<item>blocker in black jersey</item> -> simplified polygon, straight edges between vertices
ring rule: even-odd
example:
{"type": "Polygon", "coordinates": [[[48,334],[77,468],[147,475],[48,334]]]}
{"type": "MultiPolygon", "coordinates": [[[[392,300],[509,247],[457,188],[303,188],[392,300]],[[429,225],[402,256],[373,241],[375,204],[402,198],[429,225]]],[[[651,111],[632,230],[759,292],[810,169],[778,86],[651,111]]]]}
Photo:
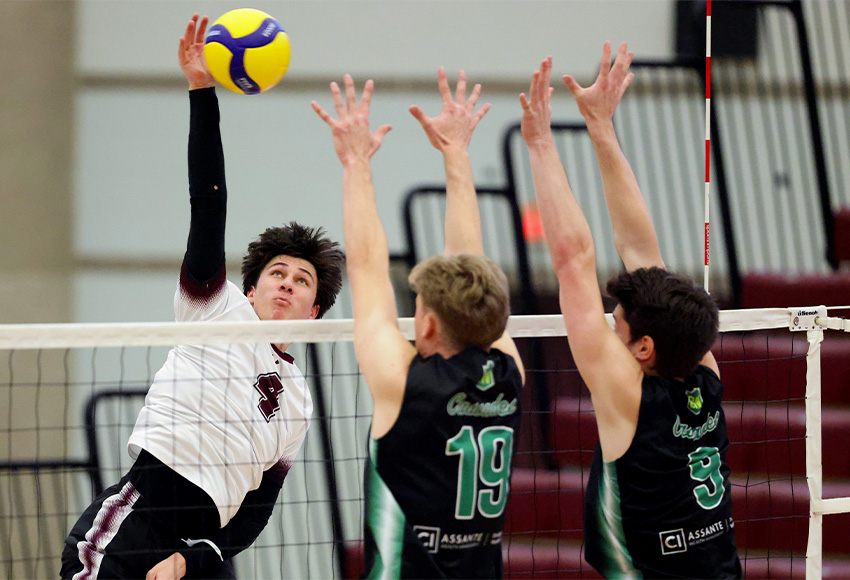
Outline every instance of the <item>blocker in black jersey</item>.
{"type": "Polygon", "coordinates": [[[638,423],[632,444],[624,455],[612,462],[603,462],[601,449],[596,449],[585,500],[585,558],[606,577],[639,576],[638,572],[647,578],[740,578],[741,568],[735,547],[729,469],[724,459],[729,444],[722,404],[723,387],[713,370],[700,365],[684,382],[653,376],[644,376],[638,423]]]}
{"type": "Polygon", "coordinates": [[[332,130],[334,147],[343,166],[343,209],[347,269],[354,307],[354,343],[358,364],[374,401],[366,482],[366,576],[370,578],[497,578],[503,573],[501,536],[510,484],[511,464],[520,421],[519,394],[523,381],[523,366],[512,338],[505,332],[510,304],[507,280],[503,272],[483,255],[480,220],[467,147],[474,129],[490,105],[474,111],[481,85],[467,98],[465,74],[460,70],[455,96],[451,93],[444,69],[437,74],[443,105],[441,115],[430,119],[416,105],[409,108],[435,147],[443,153],[446,178],[445,252],[415,265],[408,279],[415,294],[414,345],[401,333],[389,271],[389,256],[385,233],[377,212],[370,162],[390,127],[386,124],[373,133],[368,124],[373,82],[367,81],[358,104],[352,77],[345,75],[345,101],[336,82],[331,85],[337,120],[314,101],[313,108],[332,130]]]}
{"type": "Polygon", "coordinates": [[[598,284],[593,235],[571,188],[551,133],[552,57],[545,58],[533,76],[529,96],[522,95],[522,134],[528,146],[538,204],[559,287],[559,297],[572,356],[591,395],[599,437],[585,503],[585,559],[607,578],[709,578],[740,577],[741,569],[734,541],[730,473],[724,457],[729,443],[721,404],[723,392],[718,365],[710,350],[718,334],[719,311],[712,297],[689,278],[666,270],[650,214],[636,179],[620,147],[613,124],[613,115],[634,75],[628,72],[633,55],[622,42],[612,64],[610,42],[605,43],[596,82],[585,88],[568,75],[562,76],[585,120],[598,162],[617,249],[626,269],[609,280],[605,291],[619,303],[613,311],[613,330],[607,320],[598,284]]]}
{"type": "Polygon", "coordinates": [[[416,356],[410,366],[403,402],[397,421],[383,437],[370,440],[369,463],[365,474],[368,510],[366,516],[366,566],[375,578],[381,575],[383,567],[394,566],[392,576],[431,578],[492,578],[501,576],[501,539],[509,490],[512,459],[519,433],[521,377],[513,358],[495,349],[487,353],[476,347],[470,347],[448,359],[436,354],[426,359],[416,356]]]}

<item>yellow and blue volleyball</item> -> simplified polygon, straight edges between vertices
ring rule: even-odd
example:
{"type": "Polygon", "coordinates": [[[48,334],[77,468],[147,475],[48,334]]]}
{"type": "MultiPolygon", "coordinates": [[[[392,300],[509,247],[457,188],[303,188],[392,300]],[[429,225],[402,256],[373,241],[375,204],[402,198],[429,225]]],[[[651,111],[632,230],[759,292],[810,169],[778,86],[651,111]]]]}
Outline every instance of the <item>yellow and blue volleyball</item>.
{"type": "Polygon", "coordinates": [[[290,45],[288,35],[277,21],[265,12],[248,8],[229,11],[212,23],[205,40],[204,53],[209,71],[220,84],[231,91],[242,94],[258,94],[275,86],[285,76],[290,60],[290,45]]]}

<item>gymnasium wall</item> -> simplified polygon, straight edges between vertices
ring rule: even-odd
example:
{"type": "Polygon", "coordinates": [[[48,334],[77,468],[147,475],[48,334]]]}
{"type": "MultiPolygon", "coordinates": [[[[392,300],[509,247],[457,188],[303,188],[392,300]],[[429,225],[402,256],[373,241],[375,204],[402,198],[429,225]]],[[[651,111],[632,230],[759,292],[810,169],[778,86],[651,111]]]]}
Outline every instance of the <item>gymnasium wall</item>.
{"type": "MultiPolygon", "coordinates": [[[[552,53],[558,70],[588,81],[594,76],[604,40],[629,40],[631,48],[649,58],[666,58],[672,51],[672,3],[656,1],[579,1],[564,2],[484,1],[251,2],[279,19],[291,37],[293,56],[285,81],[268,94],[246,97],[219,90],[229,193],[227,252],[232,280],[238,278],[237,263],[248,242],[265,227],[291,220],[323,225],[335,239],[342,239],[340,166],[332,147],[329,131],[309,107],[311,99],[330,105],[328,83],[350,72],[359,84],[371,77],[377,82],[372,115],[375,125],[389,123],[394,127],[373,163],[381,217],[386,227],[391,251],[403,251],[400,202],[404,193],[418,184],[444,182],[442,160],[406,109],[415,102],[431,115],[440,111],[435,72],[442,64],[451,76],[464,67],[471,82],[483,83],[483,100],[493,107],[475,133],[470,151],[477,183],[499,186],[504,182],[498,147],[502,131],[521,115],[518,97],[541,59],[552,53]]],[[[188,118],[186,84],[176,62],[176,42],[193,10],[216,16],[245,2],[76,2],[76,89],[73,101],[74,153],[72,252],[77,265],[72,318],[82,321],[171,319],[171,290],[186,241],[188,214],[185,153],[188,118]]],[[[566,89],[560,89],[556,105],[561,115],[578,116],[566,89]]]]}

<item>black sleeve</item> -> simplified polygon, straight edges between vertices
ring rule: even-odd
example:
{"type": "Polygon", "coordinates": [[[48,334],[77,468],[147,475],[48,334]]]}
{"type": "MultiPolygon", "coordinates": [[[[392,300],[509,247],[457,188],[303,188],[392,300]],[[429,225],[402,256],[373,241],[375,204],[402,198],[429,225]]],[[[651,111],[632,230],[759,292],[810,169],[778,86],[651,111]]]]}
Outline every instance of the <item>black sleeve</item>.
{"type": "Polygon", "coordinates": [[[191,548],[180,551],[187,563],[187,576],[191,571],[193,575],[211,566],[217,565],[221,560],[229,560],[254,543],[270,519],[286,474],[286,469],[280,463],[264,473],[260,486],[255,490],[248,492],[238,511],[225,527],[220,529],[216,536],[210,539],[219,549],[221,553],[220,557],[208,543],[200,543],[191,548]]]}
{"type": "Polygon", "coordinates": [[[191,212],[191,223],[181,279],[188,275],[185,286],[194,286],[203,293],[209,293],[211,289],[201,290],[212,282],[216,285],[224,284],[224,267],[225,263],[224,242],[227,194],[225,181],[224,158],[219,124],[220,116],[215,88],[190,90],[190,127],[188,149],[188,165],[191,212]]]}

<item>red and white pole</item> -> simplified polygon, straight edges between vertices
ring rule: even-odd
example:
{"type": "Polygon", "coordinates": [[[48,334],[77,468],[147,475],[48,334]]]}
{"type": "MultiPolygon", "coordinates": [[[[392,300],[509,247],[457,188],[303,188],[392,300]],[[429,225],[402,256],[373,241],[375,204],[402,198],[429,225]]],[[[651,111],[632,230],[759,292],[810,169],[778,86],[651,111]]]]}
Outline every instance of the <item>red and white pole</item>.
{"type": "Polygon", "coordinates": [[[706,19],[706,91],[705,138],[705,182],[704,205],[705,224],[704,225],[704,288],[708,293],[709,289],[709,243],[710,221],[709,217],[710,167],[710,105],[711,101],[710,97],[711,77],[711,0],[707,0],[706,19]]]}

